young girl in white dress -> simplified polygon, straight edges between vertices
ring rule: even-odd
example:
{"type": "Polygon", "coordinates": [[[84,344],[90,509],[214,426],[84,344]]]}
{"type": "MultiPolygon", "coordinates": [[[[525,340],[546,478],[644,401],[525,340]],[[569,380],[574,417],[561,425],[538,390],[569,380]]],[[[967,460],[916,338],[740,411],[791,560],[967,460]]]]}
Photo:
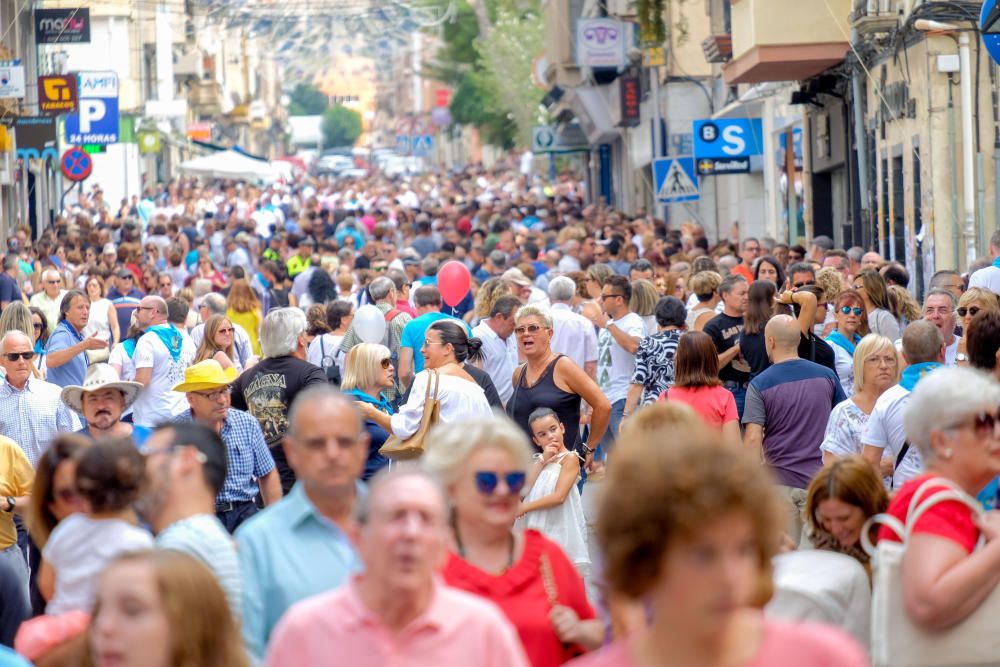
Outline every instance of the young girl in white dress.
{"type": "Polygon", "coordinates": [[[520,508],[518,524],[521,528],[537,530],[558,544],[585,578],[589,575],[590,559],[586,537],[587,533],[581,498],[577,485],[579,480],[581,463],[578,454],[566,449],[564,442],[565,428],[554,411],[548,408],[538,408],[528,417],[534,443],[543,450],[535,456],[535,461],[528,474],[524,487],[527,491],[520,508]]]}

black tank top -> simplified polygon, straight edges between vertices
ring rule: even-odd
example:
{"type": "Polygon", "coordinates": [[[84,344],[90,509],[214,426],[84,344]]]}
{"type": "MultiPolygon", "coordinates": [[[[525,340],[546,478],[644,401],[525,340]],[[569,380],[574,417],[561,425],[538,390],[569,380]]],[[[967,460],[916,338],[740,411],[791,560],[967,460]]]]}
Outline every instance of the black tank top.
{"type": "Polygon", "coordinates": [[[517,381],[511,398],[506,407],[506,413],[525,431],[536,450],[528,422],[529,415],[537,408],[546,407],[553,410],[565,427],[565,447],[570,450],[576,449],[578,443],[581,396],[565,391],[558,387],[554,379],[555,366],[564,355],[558,355],[543,372],[535,384],[529,387],[526,379],[527,365],[522,365],[518,370],[517,381]]]}

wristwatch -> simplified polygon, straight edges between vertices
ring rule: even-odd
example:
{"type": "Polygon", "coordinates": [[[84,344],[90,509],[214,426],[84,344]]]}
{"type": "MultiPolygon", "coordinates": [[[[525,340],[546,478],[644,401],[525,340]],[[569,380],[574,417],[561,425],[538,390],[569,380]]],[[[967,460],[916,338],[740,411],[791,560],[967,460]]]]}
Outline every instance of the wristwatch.
{"type": "Polygon", "coordinates": [[[956,361],[961,362],[965,362],[969,360],[968,354],[964,353],[959,353],[957,354],[956,355],[956,361]]]}
{"type": "Polygon", "coordinates": [[[588,446],[588,443],[584,442],[582,444],[581,442],[581,447],[585,453],[585,454],[589,455],[589,454],[593,453],[594,450],[588,446]]]}
{"type": "Polygon", "coordinates": [[[16,503],[15,498],[11,496],[6,496],[7,507],[5,508],[5,512],[12,513],[16,507],[16,503]]]}

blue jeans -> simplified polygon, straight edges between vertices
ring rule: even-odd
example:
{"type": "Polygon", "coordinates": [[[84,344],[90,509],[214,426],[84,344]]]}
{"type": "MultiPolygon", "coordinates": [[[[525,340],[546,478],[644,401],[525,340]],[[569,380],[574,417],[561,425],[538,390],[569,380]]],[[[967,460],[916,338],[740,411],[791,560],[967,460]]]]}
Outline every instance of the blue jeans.
{"type": "Polygon", "coordinates": [[[28,566],[17,544],[0,551],[0,645],[12,647],[15,635],[22,622],[32,617],[28,591],[28,566]]]}
{"type": "Polygon", "coordinates": [[[746,395],[746,386],[739,387],[734,383],[725,383],[725,388],[733,395],[736,405],[741,425],[742,423],[742,419],[744,411],[746,395]]]}
{"type": "Polygon", "coordinates": [[[624,398],[612,403],[608,427],[595,453],[595,460],[602,461],[606,459],[607,455],[612,449],[618,433],[619,428],[623,419],[626,400],[624,398]]]}
{"type": "Polygon", "coordinates": [[[217,507],[216,514],[217,517],[229,533],[233,534],[240,525],[258,512],[258,509],[254,501],[231,503],[231,509],[221,510],[217,507]]]}

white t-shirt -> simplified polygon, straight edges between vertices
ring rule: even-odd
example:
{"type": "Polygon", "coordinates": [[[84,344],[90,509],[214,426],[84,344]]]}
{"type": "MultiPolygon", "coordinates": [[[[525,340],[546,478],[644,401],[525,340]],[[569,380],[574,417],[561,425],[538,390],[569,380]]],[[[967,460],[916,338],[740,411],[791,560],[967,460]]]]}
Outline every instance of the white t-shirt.
{"type": "Polygon", "coordinates": [[[863,450],[862,435],[870,416],[862,411],[852,399],[848,398],[835,406],[830,414],[824,438],[820,446],[821,451],[830,453],[839,457],[844,457],[861,454],[863,450]]]}
{"type": "Polygon", "coordinates": [[[959,342],[960,342],[961,338],[960,336],[955,336],[955,339],[952,344],[946,347],[945,358],[945,365],[951,367],[956,366],[956,360],[959,342]]]}
{"type": "Polygon", "coordinates": [[[1000,295],[1000,268],[993,266],[988,266],[973,273],[969,280],[969,288],[976,287],[984,288],[1000,295]]]}
{"type": "MultiPolygon", "coordinates": [[[[911,392],[900,385],[895,385],[882,394],[877,401],[862,435],[861,441],[863,445],[870,445],[883,448],[883,457],[887,454],[897,458],[906,440],[903,419],[904,412],[911,392]]],[[[897,489],[908,480],[922,473],[924,468],[921,456],[917,448],[911,445],[908,449],[904,458],[899,464],[894,473],[892,486],[897,489]]]]}
{"type": "Polygon", "coordinates": [[[124,343],[119,343],[111,349],[109,357],[108,364],[117,365],[121,368],[120,379],[124,381],[133,381],[135,376],[135,365],[133,359],[127,353],[125,349],[124,343]]]}
{"type": "Polygon", "coordinates": [[[215,515],[207,514],[199,514],[178,521],[170,525],[156,537],[156,548],[185,552],[199,559],[212,571],[227,597],[233,616],[239,619],[242,615],[242,576],[235,542],[215,515]]]}
{"type": "Polygon", "coordinates": [[[553,321],[553,332],[550,345],[554,352],[566,355],[582,369],[587,362],[594,362],[597,358],[597,335],[594,325],[583,316],[573,312],[568,305],[561,303],[552,304],[550,314],[553,321]]]}
{"type": "Polygon", "coordinates": [[[499,336],[489,325],[485,319],[472,330],[473,336],[479,338],[483,344],[483,368],[491,378],[501,400],[505,405],[510,399],[513,392],[512,377],[518,362],[518,351],[515,337],[512,333],[506,340],[502,340],[499,336]]]}
{"type": "Polygon", "coordinates": [[[119,519],[94,520],[84,514],[76,513],[66,518],[55,527],[43,550],[43,557],[55,569],[55,583],[54,594],[46,608],[46,613],[53,616],[72,611],[91,611],[94,601],[99,574],[111,560],[124,553],[152,549],[153,540],[150,534],[145,530],[119,519]]]}
{"type": "Polygon", "coordinates": [[[309,345],[307,352],[307,361],[325,370],[336,363],[342,374],[346,361],[346,356],[340,349],[344,336],[325,333],[314,338],[309,345]]]}
{"type": "Polygon", "coordinates": [[[183,336],[180,357],[175,362],[166,346],[155,333],[146,332],[137,342],[133,361],[136,369],[151,368],[152,372],[150,383],[139,394],[133,405],[133,420],[135,424],[152,428],[189,408],[184,394],[172,391],[172,387],[184,381],[184,370],[190,365],[196,354],[196,350],[189,336],[183,336]]]}
{"type": "MultiPolygon", "coordinates": [[[[619,345],[608,329],[604,328],[600,332],[598,338],[598,352],[597,375],[598,383],[610,402],[614,403],[627,397],[628,389],[635,366],[635,357],[619,345]]],[[[610,320],[609,322],[628,335],[643,339],[646,334],[645,324],[642,318],[634,312],[630,312],[618,320],[610,320]]]]}

